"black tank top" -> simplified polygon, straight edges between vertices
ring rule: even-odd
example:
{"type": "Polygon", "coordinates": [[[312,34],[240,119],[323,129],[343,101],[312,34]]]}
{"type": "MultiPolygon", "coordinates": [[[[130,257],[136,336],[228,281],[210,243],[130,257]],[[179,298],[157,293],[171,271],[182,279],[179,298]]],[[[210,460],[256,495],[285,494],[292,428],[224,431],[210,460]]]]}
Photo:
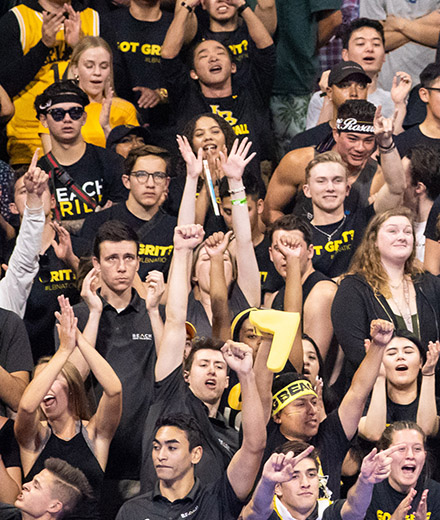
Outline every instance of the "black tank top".
{"type": "Polygon", "coordinates": [[[63,517],[74,520],[99,520],[98,506],[98,502],[104,475],[104,472],[98,462],[86,439],[88,434],[81,421],[77,421],[77,433],[69,442],[58,437],[51,431],[49,438],[46,444],[36,460],[33,466],[24,479],[25,483],[31,481],[35,475],[44,469],[44,463],[47,458],[52,457],[58,458],[81,470],[87,478],[93,490],[94,494],[93,500],[84,501],[75,509],[74,513],[68,515],[63,517]]]}

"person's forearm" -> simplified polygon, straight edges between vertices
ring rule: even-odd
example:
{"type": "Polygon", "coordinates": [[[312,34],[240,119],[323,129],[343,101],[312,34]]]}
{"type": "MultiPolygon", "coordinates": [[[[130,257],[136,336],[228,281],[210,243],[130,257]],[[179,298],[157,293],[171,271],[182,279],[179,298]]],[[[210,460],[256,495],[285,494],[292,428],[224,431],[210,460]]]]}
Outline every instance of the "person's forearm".
{"type": "Polygon", "coordinates": [[[267,360],[271,349],[272,339],[267,336],[263,336],[256,357],[254,364],[254,372],[256,376],[258,392],[262,403],[265,423],[266,425],[270,419],[272,408],[272,392],[271,392],[273,380],[273,373],[267,367],[267,360]]]}
{"type": "Polygon", "coordinates": [[[385,30],[385,46],[386,52],[392,51],[404,45],[410,41],[408,38],[398,31],[392,30],[394,31],[385,30]]]}
{"type": "Polygon", "coordinates": [[[438,428],[438,417],[435,390],[435,368],[430,375],[422,375],[422,380],[419,398],[419,401],[417,413],[417,423],[423,430],[426,436],[433,436],[437,434],[438,428]]]}
{"type": "Polygon", "coordinates": [[[432,240],[427,238],[425,244],[424,268],[432,274],[436,276],[440,274],[440,242],[432,240]]]}
{"type": "MultiPolygon", "coordinates": [[[[302,303],[302,293],[301,272],[299,258],[294,257],[287,260],[287,266],[286,287],[284,301],[284,310],[290,312],[297,312],[302,319],[303,304],[302,303]]],[[[303,368],[303,353],[301,333],[301,322],[300,322],[289,356],[290,361],[299,374],[301,373],[303,368]]]]}
{"type": "Polygon", "coordinates": [[[321,19],[318,23],[318,40],[317,45],[318,49],[326,45],[335,33],[338,28],[342,23],[342,14],[341,10],[337,10],[330,13],[326,16],[321,19]]]}
{"type": "Polygon", "coordinates": [[[242,12],[241,16],[246,24],[251,38],[255,44],[258,49],[263,49],[273,44],[273,41],[271,36],[261,20],[259,18],[252,10],[250,7],[246,7],[242,12]]]}
{"type": "Polygon", "coordinates": [[[277,14],[276,5],[274,0],[258,0],[254,11],[256,15],[260,20],[263,24],[272,37],[275,32],[277,27],[277,14]]]}
{"type": "Polygon", "coordinates": [[[400,30],[402,34],[410,40],[420,44],[434,48],[436,48],[439,39],[440,13],[436,10],[426,16],[413,20],[404,19],[400,30]]]}
{"type": "Polygon", "coordinates": [[[317,124],[318,125],[327,122],[331,120],[333,115],[333,104],[330,100],[326,94],[323,99],[324,99],[323,105],[320,112],[319,117],[317,124]]]}
{"type": "Polygon", "coordinates": [[[265,520],[269,518],[273,511],[273,500],[276,483],[267,479],[262,476],[254,492],[251,500],[244,510],[241,520],[265,520]]]}
{"type": "Polygon", "coordinates": [[[348,492],[347,499],[341,510],[341,516],[342,520],[364,520],[365,518],[366,512],[370,504],[373,490],[373,485],[363,480],[362,475],[360,475],[355,484],[348,492]]]}
{"type": "Polygon", "coordinates": [[[0,456],[0,502],[10,504],[14,504],[15,501],[20,491],[19,485],[17,483],[10,475],[3,461],[0,456]]]}
{"type": "Polygon", "coordinates": [[[354,375],[352,381],[349,391],[352,391],[357,397],[360,403],[361,411],[364,408],[366,399],[372,390],[378,375],[383,355],[383,348],[375,345],[374,341],[372,341],[368,350],[363,360],[354,375]]]}
{"type": "Polygon", "coordinates": [[[393,135],[398,135],[404,131],[403,124],[406,115],[407,107],[405,102],[397,104],[394,105],[394,106],[397,113],[394,125],[394,130],[393,135]]]}
{"type": "Polygon", "coordinates": [[[23,394],[26,387],[26,383],[21,379],[11,374],[0,365],[0,400],[4,402],[8,407],[14,411],[17,411],[20,400],[23,394]]]}
{"type": "Polygon", "coordinates": [[[394,148],[391,153],[385,153],[381,152],[379,147],[380,158],[382,170],[385,182],[386,183],[391,194],[402,195],[406,188],[406,178],[402,163],[397,147],[394,148]]]}
{"type": "Polygon", "coordinates": [[[261,451],[262,456],[266,441],[266,431],[264,414],[262,404],[257,387],[255,374],[253,370],[245,375],[238,373],[238,376],[241,387],[242,403],[242,419],[243,439],[242,446],[246,446],[248,452],[257,453],[261,451]]]}
{"type": "Polygon", "coordinates": [[[164,328],[164,324],[160,315],[158,307],[147,311],[150,319],[156,350],[156,354],[161,343],[164,328]]]}
{"type": "MultiPolygon", "coordinates": [[[[181,50],[185,40],[185,29],[189,19],[194,14],[189,12],[187,8],[182,8],[176,11],[173,20],[167,32],[161,48],[161,57],[165,59],[172,59],[178,56],[181,50]]],[[[189,0],[185,3],[190,3],[189,0]]]]}
{"type": "Polygon", "coordinates": [[[387,407],[386,402],[386,378],[380,374],[374,385],[370,403],[366,416],[362,418],[359,428],[360,435],[371,442],[377,442],[381,436],[386,426],[387,407]]]}
{"type": "Polygon", "coordinates": [[[9,96],[3,87],[0,84],[0,122],[6,124],[13,116],[15,112],[14,106],[9,96]]]}
{"type": "Polygon", "coordinates": [[[230,322],[228,300],[228,290],[225,277],[223,255],[217,255],[211,258],[210,273],[210,295],[212,314],[212,337],[224,341],[230,340],[230,322]]]}
{"type": "Polygon", "coordinates": [[[178,215],[178,220],[177,225],[179,226],[191,224],[195,223],[196,205],[197,179],[192,178],[187,175],[178,215]]]}

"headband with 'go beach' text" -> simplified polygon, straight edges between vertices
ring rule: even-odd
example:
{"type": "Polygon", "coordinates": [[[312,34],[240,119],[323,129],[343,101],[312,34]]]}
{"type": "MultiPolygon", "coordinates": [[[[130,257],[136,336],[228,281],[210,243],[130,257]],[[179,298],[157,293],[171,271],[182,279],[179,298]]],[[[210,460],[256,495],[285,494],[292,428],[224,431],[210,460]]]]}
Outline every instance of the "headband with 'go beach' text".
{"type": "Polygon", "coordinates": [[[338,131],[343,132],[352,132],[359,133],[374,134],[374,125],[372,121],[359,121],[353,117],[349,117],[344,119],[338,118],[336,122],[336,127],[338,131]]]}
{"type": "Polygon", "coordinates": [[[272,399],[272,415],[274,416],[289,404],[299,398],[310,395],[317,397],[317,395],[313,388],[312,384],[308,380],[302,379],[290,383],[282,389],[275,394],[272,399]]]}

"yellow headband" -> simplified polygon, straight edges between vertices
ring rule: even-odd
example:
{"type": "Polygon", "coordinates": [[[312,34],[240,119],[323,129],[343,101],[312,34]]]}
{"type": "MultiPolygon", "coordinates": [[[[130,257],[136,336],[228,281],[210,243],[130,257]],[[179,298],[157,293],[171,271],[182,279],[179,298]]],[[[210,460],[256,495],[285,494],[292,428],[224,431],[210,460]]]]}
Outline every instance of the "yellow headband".
{"type": "Polygon", "coordinates": [[[299,398],[304,396],[311,395],[317,397],[317,395],[313,388],[312,384],[309,381],[301,379],[293,382],[289,384],[274,395],[272,399],[272,415],[274,416],[284,408],[290,403],[299,398]]]}

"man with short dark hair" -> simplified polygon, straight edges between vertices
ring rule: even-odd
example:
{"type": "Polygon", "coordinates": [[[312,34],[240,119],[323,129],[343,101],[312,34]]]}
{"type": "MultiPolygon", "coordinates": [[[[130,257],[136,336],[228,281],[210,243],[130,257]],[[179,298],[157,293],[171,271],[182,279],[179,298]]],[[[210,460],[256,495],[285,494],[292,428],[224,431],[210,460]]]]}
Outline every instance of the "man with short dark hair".
{"type": "Polygon", "coordinates": [[[170,155],[167,150],[151,145],[142,145],[130,151],[125,161],[125,171],[121,179],[128,192],[128,199],[105,210],[92,214],[86,218],[80,235],[91,243],[101,225],[110,220],[118,220],[127,224],[137,233],[140,242],[138,256],[140,264],[139,275],[143,281],[150,270],[157,270],[167,274],[171,260],[173,247],[172,243],[174,228],[177,222],[176,218],[169,215],[162,210],[161,206],[167,195],[170,178],[169,172],[170,166],[170,155]]]}
{"type": "Polygon", "coordinates": [[[50,152],[40,159],[39,164],[45,168],[50,175],[56,202],[55,212],[57,220],[63,221],[63,225],[72,233],[78,234],[86,215],[92,212],[99,205],[103,206],[107,201],[117,202],[125,199],[126,194],[121,182],[122,162],[120,156],[108,150],[85,142],[81,134],[81,130],[87,116],[84,109],[89,103],[88,96],[71,80],[65,80],[53,84],[35,99],[37,115],[43,126],[49,129],[52,147],[50,152]]]}
{"type": "Polygon", "coordinates": [[[148,144],[150,133],[147,129],[141,126],[127,125],[118,125],[112,129],[107,138],[106,143],[106,148],[114,151],[126,159],[131,149],[148,144]]]}
{"type": "Polygon", "coordinates": [[[13,506],[6,504],[0,504],[0,519],[5,520],[58,520],[75,511],[76,505],[83,499],[92,496],[92,489],[83,472],[73,467],[63,460],[56,458],[50,458],[45,461],[45,469],[35,476],[32,481],[23,484],[22,491],[18,496],[13,506]]]}

